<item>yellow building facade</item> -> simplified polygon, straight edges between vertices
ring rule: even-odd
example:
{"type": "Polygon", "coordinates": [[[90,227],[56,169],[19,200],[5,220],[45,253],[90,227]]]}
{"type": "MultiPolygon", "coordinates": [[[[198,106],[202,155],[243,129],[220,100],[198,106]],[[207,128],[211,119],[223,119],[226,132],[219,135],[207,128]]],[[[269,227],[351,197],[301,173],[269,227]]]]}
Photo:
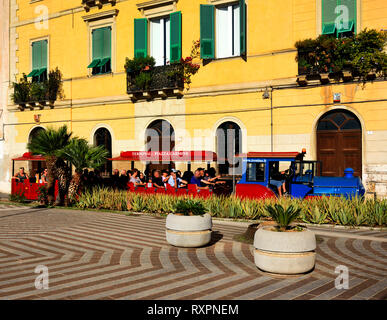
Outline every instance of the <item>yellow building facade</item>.
{"type": "MultiPolygon", "coordinates": [[[[238,40],[233,38],[232,54],[221,57],[220,52],[229,50],[216,42],[221,38],[221,21],[232,21],[233,28],[237,28],[241,1],[215,0],[119,0],[93,1],[71,0],[62,1],[48,0],[9,0],[10,14],[9,83],[33,71],[32,43],[44,40],[47,44],[47,70],[59,68],[63,75],[64,99],[57,100],[53,107],[26,107],[23,111],[9,99],[5,108],[7,114],[4,132],[6,147],[3,152],[1,170],[9,173],[2,176],[4,191],[8,191],[12,158],[26,152],[26,144],[36,128],[67,124],[76,136],[83,137],[94,144],[101,128],[107,130],[111,139],[111,154],[116,157],[124,150],[145,150],[146,130],[158,121],[167,121],[174,130],[174,150],[205,150],[217,152],[217,129],[227,122],[241,129],[239,152],[260,151],[299,151],[305,147],[307,151],[307,159],[322,159],[322,148],[329,149],[329,143],[319,141],[318,124],[328,112],[354,117],[360,124],[357,146],[352,156],[342,158],[345,146],[335,146],[331,160],[355,162],[368,192],[383,196],[387,196],[387,82],[379,79],[364,85],[355,81],[321,85],[319,81],[311,81],[304,87],[297,84],[298,71],[296,41],[316,37],[322,33],[323,0],[245,0],[246,33],[245,54],[240,54],[238,40]],[[197,74],[193,75],[191,85],[181,93],[151,97],[143,96],[138,99],[127,93],[127,76],[124,67],[126,57],[133,58],[135,50],[135,19],[147,19],[149,28],[160,28],[149,23],[161,17],[170,17],[171,13],[181,12],[181,53],[184,58],[190,54],[193,42],[201,38],[201,5],[213,6],[215,14],[215,58],[195,61],[201,66],[197,74]],[[93,61],[93,29],[107,27],[111,30],[110,72],[94,75],[90,66],[93,61]],[[333,101],[340,94],[340,101],[333,101]]],[[[355,30],[372,29],[387,29],[387,2],[383,0],[356,0],[355,30]]],[[[130,165],[116,162],[113,167],[121,168],[130,165]]],[[[148,55],[154,49],[155,45],[148,43],[148,55]]],[[[177,164],[177,168],[184,170],[183,164],[177,164]]],[[[136,164],[141,170],[145,164],[136,164]]]]}

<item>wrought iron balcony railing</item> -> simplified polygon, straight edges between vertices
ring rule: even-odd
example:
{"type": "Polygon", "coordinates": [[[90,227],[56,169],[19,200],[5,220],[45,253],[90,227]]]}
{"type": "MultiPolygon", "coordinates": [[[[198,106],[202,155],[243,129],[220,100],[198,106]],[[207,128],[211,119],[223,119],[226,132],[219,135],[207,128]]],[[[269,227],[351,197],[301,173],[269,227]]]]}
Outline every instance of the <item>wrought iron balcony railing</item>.
{"type": "Polygon", "coordinates": [[[140,73],[133,73],[129,71],[127,73],[127,92],[131,97],[132,100],[136,101],[142,98],[149,99],[157,97],[166,98],[169,96],[182,96],[184,88],[184,81],[183,77],[184,73],[184,69],[182,65],[178,64],[174,64],[170,65],[153,67],[150,71],[143,71],[140,73]]]}

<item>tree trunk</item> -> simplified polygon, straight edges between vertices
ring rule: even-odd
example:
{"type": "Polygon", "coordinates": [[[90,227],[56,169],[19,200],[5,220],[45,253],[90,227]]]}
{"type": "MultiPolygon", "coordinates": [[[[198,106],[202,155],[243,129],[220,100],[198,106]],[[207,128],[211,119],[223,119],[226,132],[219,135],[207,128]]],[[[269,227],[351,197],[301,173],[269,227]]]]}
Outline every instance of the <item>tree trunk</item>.
{"type": "Polygon", "coordinates": [[[75,172],[70,183],[68,190],[68,202],[72,202],[75,198],[79,189],[81,182],[81,173],[77,172],[75,172]]]}
{"type": "MultiPolygon", "coordinates": [[[[62,160],[58,160],[56,164],[56,176],[58,180],[58,195],[56,200],[55,205],[61,205],[64,203],[65,197],[68,191],[69,179],[70,181],[69,174],[69,169],[66,163],[62,160]]],[[[67,205],[67,200],[66,203],[67,205]]]]}
{"type": "Polygon", "coordinates": [[[54,156],[48,156],[46,157],[47,173],[47,183],[48,181],[47,189],[48,203],[52,205],[55,200],[55,167],[56,157],[54,156]]]}

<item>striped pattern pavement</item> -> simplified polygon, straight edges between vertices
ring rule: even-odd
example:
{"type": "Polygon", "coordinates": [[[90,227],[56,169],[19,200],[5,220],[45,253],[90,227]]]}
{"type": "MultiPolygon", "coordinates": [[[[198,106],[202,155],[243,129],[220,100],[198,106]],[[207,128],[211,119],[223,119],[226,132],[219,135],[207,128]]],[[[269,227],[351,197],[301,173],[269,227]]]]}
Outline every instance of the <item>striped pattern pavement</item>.
{"type": "Polygon", "coordinates": [[[342,237],[332,236],[318,236],[317,260],[315,270],[309,274],[291,277],[284,277],[265,274],[256,268],[253,259],[253,249],[251,245],[233,241],[233,237],[244,232],[246,228],[241,226],[214,222],[212,243],[204,248],[176,248],[167,244],[165,238],[165,219],[145,215],[131,216],[109,213],[53,209],[27,209],[0,211],[0,299],[166,299],[170,300],[189,299],[387,299],[387,233],[379,231],[374,240],[347,238],[344,232],[342,237]],[[349,268],[349,290],[337,290],[334,285],[335,269],[339,264],[349,268]],[[34,272],[37,265],[47,265],[49,273],[49,289],[36,290],[34,283],[37,276],[34,272]]]}

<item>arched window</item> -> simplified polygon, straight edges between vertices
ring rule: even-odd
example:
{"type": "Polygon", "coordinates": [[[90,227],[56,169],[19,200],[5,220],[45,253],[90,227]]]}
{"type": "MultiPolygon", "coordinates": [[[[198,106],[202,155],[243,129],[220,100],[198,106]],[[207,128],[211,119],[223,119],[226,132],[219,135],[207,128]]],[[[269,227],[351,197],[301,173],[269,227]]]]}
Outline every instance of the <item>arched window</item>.
{"type": "MultiPolygon", "coordinates": [[[[95,146],[99,146],[101,145],[105,147],[108,152],[108,158],[111,158],[112,154],[112,142],[111,135],[108,129],[104,128],[100,128],[95,132],[94,137],[94,144],[95,146]]],[[[103,175],[107,176],[111,174],[112,170],[112,163],[111,161],[107,161],[100,169],[103,175]]]]}
{"type": "Polygon", "coordinates": [[[28,142],[31,142],[33,138],[37,136],[39,133],[40,132],[46,130],[42,127],[36,127],[32,130],[31,131],[29,135],[28,142]]]}
{"type": "MultiPolygon", "coordinates": [[[[172,126],[168,121],[164,120],[155,120],[150,124],[146,130],[145,136],[146,142],[146,151],[173,151],[175,146],[175,134],[174,130],[172,126]]],[[[159,163],[153,162],[147,165],[147,173],[149,173],[153,170],[158,169],[158,170],[169,169],[174,168],[174,163],[159,163]]]]}
{"type": "Polygon", "coordinates": [[[350,111],[342,109],[337,109],[325,113],[319,120],[317,126],[317,160],[322,161],[322,176],[343,176],[345,168],[353,168],[355,176],[361,176],[362,172],[362,133],[361,124],[358,118],[350,111]]]}
{"type": "MultiPolygon", "coordinates": [[[[29,169],[30,181],[33,181],[35,174],[38,174],[40,180],[40,178],[44,170],[46,167],[46,162],[44,161],[29,161],[28,165],[29,169]]],[[[28,138],[28,142],[31,142],[33,138],[37,136],[40,132],[46,130],[42,127],[35,127],[30,133],[28,138]]]]}
{"type": "Polygon", "coordinates": [[[217,129],[216,135],[217,139],[217,152],[219,172],[221,174],[233,174],[235,168],[235,174],[240,174],[242,169],[241,166],[240,159],[234,157],[241,152],[242,140],[242,136],[241,129],[237,123],[230,121],[228,121],[221,124],[217,129]]]}

